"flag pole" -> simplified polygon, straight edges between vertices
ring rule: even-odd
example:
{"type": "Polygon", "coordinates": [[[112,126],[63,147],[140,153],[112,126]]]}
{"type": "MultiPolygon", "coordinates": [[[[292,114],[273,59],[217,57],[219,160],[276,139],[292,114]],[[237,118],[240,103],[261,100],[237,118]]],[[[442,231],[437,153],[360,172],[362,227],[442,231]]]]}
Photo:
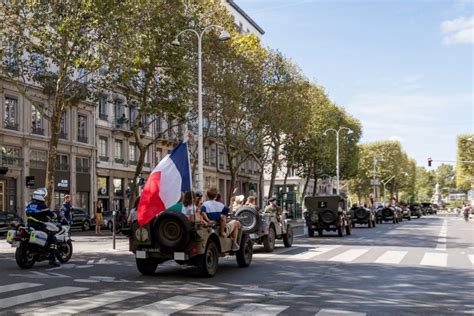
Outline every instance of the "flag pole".
{"type": "Polygon", "coordinates": [[[190,188],[192,196],[192,214],[194,226],[196,226],[196,219],[195,198],[195,194],[193,186],[192,174],[190,158],[189,145],[188,140],[189,142],[189,130],[186,124],[185,129],[183,136],[183,143],[187,143],[187,151],[188,161],[190,180],[190,188]]]}

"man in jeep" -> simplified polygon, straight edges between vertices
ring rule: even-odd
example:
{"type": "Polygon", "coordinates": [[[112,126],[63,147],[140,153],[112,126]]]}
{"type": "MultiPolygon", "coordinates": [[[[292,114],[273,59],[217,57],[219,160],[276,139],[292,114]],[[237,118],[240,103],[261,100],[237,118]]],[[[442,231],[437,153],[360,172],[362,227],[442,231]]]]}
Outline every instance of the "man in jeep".
{"type": "Polygon", "coordinates": [[[281,217],[282,211],[280,207],[278,206],[277,201],[275,197],[271,197],[268,201],[269,205],[265,207],[264,213],[265,212],[267,212],[274,213],[278,222],[281,224],[281,217]]]}
{"type": "Polygon", "coordinates": [[[238,232],[240,227],[240,223],[236,220],[232,220],[229,222],[227,222],[227,216],[229,213],[229,208],[222,203],[217,201],[216,200],[218,193],[217,189],[211,187],[207,192],[208,201],[204,202],[201,208],[201,211],[205,220],[213,221],[220,224],[219,232],[222,237],[230,237],[233,243],[232,250],[235,251],[239,250],[240,246],[237,242],[238,232]]]}

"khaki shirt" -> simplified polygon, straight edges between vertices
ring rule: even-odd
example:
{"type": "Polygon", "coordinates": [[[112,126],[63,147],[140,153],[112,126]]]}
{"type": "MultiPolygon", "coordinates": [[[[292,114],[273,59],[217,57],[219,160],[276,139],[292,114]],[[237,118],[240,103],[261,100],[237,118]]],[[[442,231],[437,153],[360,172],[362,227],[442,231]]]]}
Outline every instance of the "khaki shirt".
{"type": "Polygon", "coordinates": [[[281,215],[281,211],[282,212],[280,207],[278,206],[269,205],[265,208],[265,212],[269,212],[274,213],[277,215],[281,215]]]}

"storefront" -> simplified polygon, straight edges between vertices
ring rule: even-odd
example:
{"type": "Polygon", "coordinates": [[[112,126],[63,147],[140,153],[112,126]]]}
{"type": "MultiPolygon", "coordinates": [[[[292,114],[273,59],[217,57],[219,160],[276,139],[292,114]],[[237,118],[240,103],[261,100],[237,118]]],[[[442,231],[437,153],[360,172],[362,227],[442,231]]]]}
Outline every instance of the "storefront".
{"type": "Polygon", "coordinates": [[[16,212],[16,178],[7,177],[0,175],[0,212],[16,212]]]}

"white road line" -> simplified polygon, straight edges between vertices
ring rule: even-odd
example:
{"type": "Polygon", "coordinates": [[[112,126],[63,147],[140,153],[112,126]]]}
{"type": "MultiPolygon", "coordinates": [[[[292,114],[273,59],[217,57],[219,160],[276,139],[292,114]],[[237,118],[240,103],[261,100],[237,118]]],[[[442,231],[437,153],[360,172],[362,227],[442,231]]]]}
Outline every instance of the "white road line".
{"type": "Polygon", "coordinates": [[[233,310],[232,312],[223,314],[226,316],[240,316],[244,315],[248,316],[259,315],[277,315],[288,308],[289,306],[280,305],[258,304],[245,304],[233,310]]]}
{"type": "Polygon", "coordinates": [[[474,265],[474,255],[468,255],[468,257],[472,265],[474,265]]]}
{"type": "Polygon", "coordinates": [[[158,301],[154,303],[147,305],[131,310],[125,312],[118,315],[145,315],[162,316],[167,315],[181,311],[191,307],[198,304],[208,301],[209,299],[204,298],[200,297],[186,296],[175,296],[170,298],[158,301]]]}
{"type": "Polygon", "coordinates": [[[342,310],[326,309],[322,309],[314,316],[366,316],[366,313],[362,313],[349,311],[342,310]]]}
{"type": "Polygon", "coordinates": [[[420,265],[437,266],[441,267],[445,267],[447,266],[447,262],[448,254],[444,253],[425,253],[424,257],[420,263],[420,265]]]}
{"type": "Polygon", "coordinates": [[[340,247],[338,246],[334,246],[332,247],[323,247],[311,249],[306,252],[294,255],[290,258],[293,260],[305,260],[312,259],[318,256],[335,249],[340,247]]]}
{"type": "Polygon", "coordinates": [[[0,293],[8,292],[13,291],[40,286],[43,284],[29,283],[23,282],[21,283],[17,283],[8,285],[0,286],[0,293]]]}
{"type": "Polygon", "coordinates": [[[375,263],[388,264],[399,264],[407,254],[409,252],[405,251],[387,251],[376,260],[375,263]]]}
{"type": "Polygon", "coordinates": [[[88,288],[80,287],[76,287],[67,286],[63,287],[60,287],[41,291],[37,292],[20,295],[0,299],[0,308],[6,308],[18,305],[41,300],[52,297],[61,296],[68,294],[84,291],[88,290],[88,288]]]}
{"type": "Polygon", "coordinates": [[[147,294],[146,292],[124,291],[114,291],[98,295],[84,298],[66,301],[65,303],[41,309],[35,310],[31,313],[26,314],[30,316],[37,315],[68,315],[83,312],[106,305],[118,302],[138,296],[147,294]]]}
{"type": "Polygon", "coordinates": [[[350,262],[361,256],[370,250],[368,249],[352,249],[344,252],[328,260],[329,261],[348,262],[350,262]]]}

